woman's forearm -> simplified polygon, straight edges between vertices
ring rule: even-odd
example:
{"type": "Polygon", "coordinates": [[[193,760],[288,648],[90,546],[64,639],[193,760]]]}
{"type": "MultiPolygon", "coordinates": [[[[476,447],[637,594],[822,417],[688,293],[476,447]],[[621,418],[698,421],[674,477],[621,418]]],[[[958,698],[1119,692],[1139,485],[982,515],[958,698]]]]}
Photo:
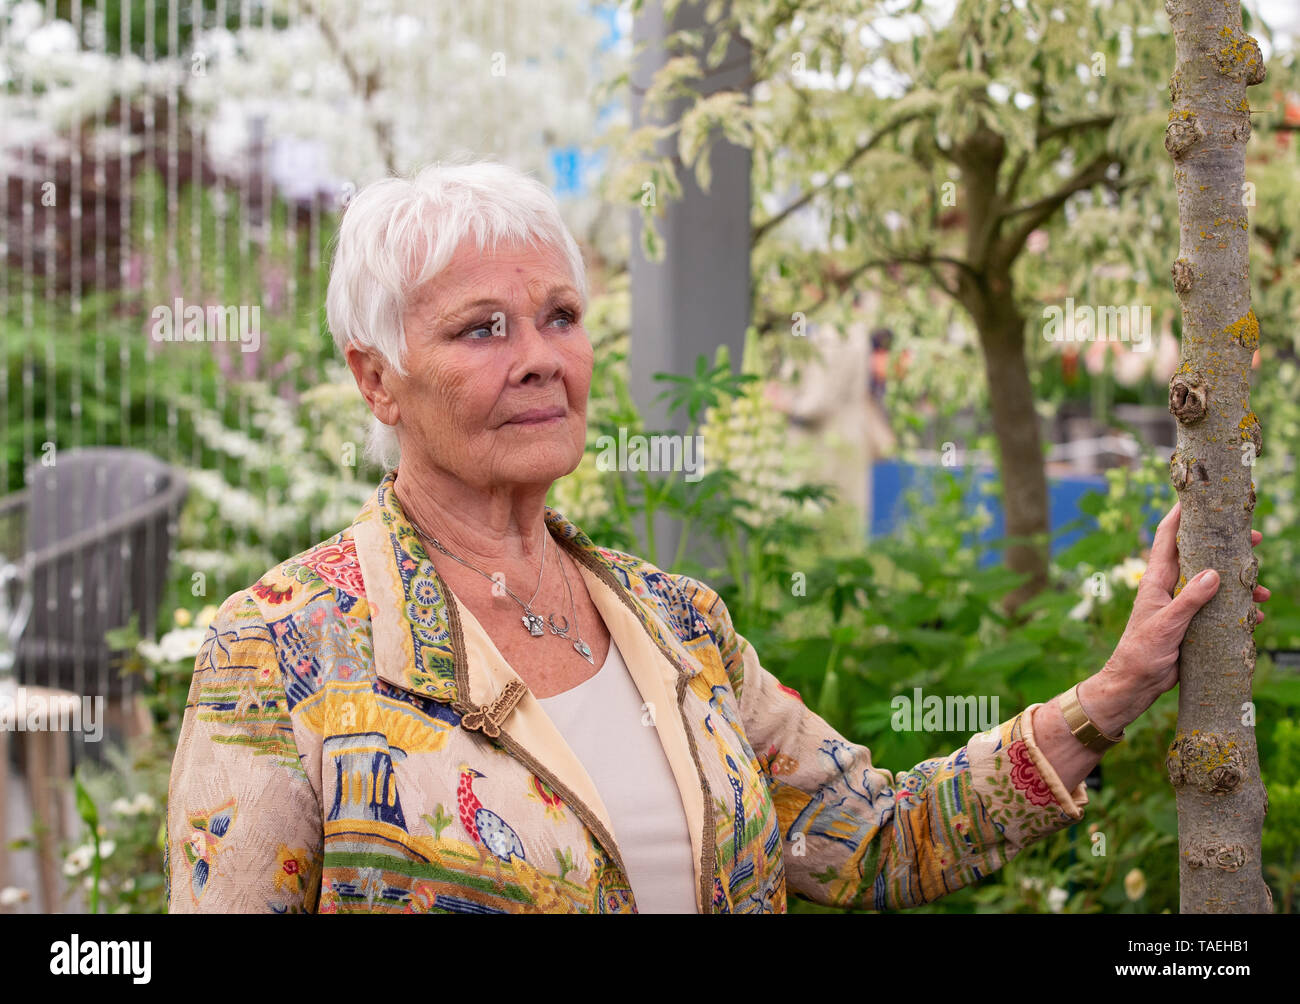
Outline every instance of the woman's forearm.
{"type": "MultiPolygon", "coordinates": [[[[1061,709],[1059,696],[1034,710],[1032,725],[1035,741],[1060,778],[1066,789],[1071,791],[1084,780],[1100,760],[1102,754],[1089,750],[1070,732],[1061,709]]],[[[1102,670],[1080,683],[1078,694],[1080,705],[1095,725],[1108,735],[1116,736],[1148,708],[1154,699],[1135,698],[1131,688],[1113,674],[1102,670]]]]}

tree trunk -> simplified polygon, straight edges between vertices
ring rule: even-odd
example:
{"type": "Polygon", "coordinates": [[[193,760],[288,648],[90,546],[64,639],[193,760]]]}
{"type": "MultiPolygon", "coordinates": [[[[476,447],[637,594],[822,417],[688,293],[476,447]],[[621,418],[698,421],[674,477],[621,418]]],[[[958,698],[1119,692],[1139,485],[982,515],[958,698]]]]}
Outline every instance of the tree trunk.
{"type": "Polygon", "coordinates": [[[1005,137],[982,125],[954,149],[952,157],[961,169],[966,189],[966,259],[973,267],[957,270],[955,296],[971,317],[980,338],[995,437],[998,442],[1005,535],[1011,539],[1004,551],[1005,566],[1030,577],[1003,599],[1004,608],[1010,614],[1047,584],[1049,515],[1047,486],[1038,415],[1025,353],[1025,318],[1016,305],[1011,269],[1019,248],[1002,248],[996,242],[1004,200],[998,189],[999,172],[1006,153],[1005,137]]]}
{"type": "Polygon", "coordinates": [[[1179,826],[1181,913],[1271,913],[1272,898],[1261,872],[1261,832],[1268,801],[1259,771],[1250,688],[1255,663],[1253,590],[1259,565],[1251,549],[1250,527],[1256,492],[1250,475],[1261,445],[1260,425],[1249,405],[1249,372],[1260,329],[1251,305],[1248,266],[1249,222],[1243,199],[1246,142],[1251,132],[1246,87],[1264,80],[1264,64],[1258,44],[1243,31],[1240,5],[1219,0],[1165,0],[1175,38],[1177,63],[1169,85],[1173,108],[1164,143],[1174,161],[1181,228],[1179,255],[1171,270],[1183,310],[1182,361],[1170,382],[1170,408],[1179,422],[1177,446],[1169,465],[1182,504],[1178,540],[1181,587],[1205,567],[1218,570],[1220,589],[1192,620],[1181,647],[1178,724],[1166,764],[1176,795],[1179,826]]]}
{"type": "Polygon", "coordinates": [[[994,432],[999,448],[1006,536],[1016,539],[1005,548],[1005,565],[1013,571],[1030,575],[1029,579],[1006,596],[1003,606],[1010,612],[1043,589],[1047,581],[1047,533],[1049,529],[1048,493],[1038,414],[1027,365],[1024,342],[1025,318],[1016,307],[1009,275],[994,278],[995,289],[969,305],[979,335],[985,367],[994,432]]]}

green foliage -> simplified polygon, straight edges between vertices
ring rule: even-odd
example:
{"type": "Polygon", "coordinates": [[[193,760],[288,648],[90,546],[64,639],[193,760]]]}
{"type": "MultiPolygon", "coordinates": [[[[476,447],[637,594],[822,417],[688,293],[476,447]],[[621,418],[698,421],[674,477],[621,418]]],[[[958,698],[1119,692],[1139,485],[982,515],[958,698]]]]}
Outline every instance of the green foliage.
{"type": "Polygon", "coordinates": [[[1290,720],[1280,718],[1274,737],[1276,753],[1272,768],[1262,770],[1268,794],[1268,815],[1263,837],[1263,852],[1267,879],[1275,891],[1275,910],[1288,914],[1297,911],[1296,894],[1300,886],[1300,780],[1300,725],[1290,720]]]}
{"type": "MultiPolygon", "coordinates": [[[[738,0],[724,14],[753,43],[755,100],[716,95],[690,106],[680,125],[634,131],[623,148],[631,163],[609,175],[610,190],[643,208],[647,254],[659,252],[653,219],[665,200],[681,197],[681,168],[706,185],[714,130],[753,149],[755,193],[805,193],[828,222],[829,251],[805,247],[775,226],[753,248],[756,301],[781,319],[809,309],[810,291],[829,291],[822,313],[832,322],[849,316],[839,276],[866,261],[959,251],[952,215],[969,211],[970,181],[953,162],[956,145],[985,129],[1003,138],[1003,187],[1023,158],[1017,199],[1026,206],[1052,192],[1064,167],[1123,152],[1125,185],[1080,196],[1045,224],[1046,250],[1014,275],[1027,316],[1070,293],[1082,302],[1174,304],[1164,276],[1177,233],[1169,162],[1161,144],[1172,40],[1158,10],[1133,0],[959,3],[952,23],[892,42],[865,28],[880,5],[856,0],[784,7],[738,0]],[[902,80],[902,95],[815,84],[817,72],[849,78],[879,64],[902,80]],[[653,144],[675,131],[680,164],[653,144]],[[1068,132],[1045,129],[1081,116],[1099,123],[1068,132]],[[957,188],[957,204],[944,204],[944,185],[957,188]]],[[[380,475],[353,454],[367,412],[320,329],[321,268],[304,241],[286,242],[288,209],[274,202],[264,246],[212,194],[183,187],[170,211],[162,178],[145,172],[133,193],[132,247],[156,268],[138,290],[83,298],[75,312],[52,304],[38,284],[15,281],[0,321],[6,379],[3,450],[10,491],[43,445],[138,445],[189,469],[192,482],[164,611],[174,628],[154,647],[128,624],[110,639],[139,681],[154,724],[150,736],[77,777],[77,806],[90,837],[71,854],[70,880],[90,884],[92,910],[163,910],[161,826],[171,762],[200,634],[219,598],[348,523],[380,475]],[[139,325],[153,303],[167,303],[186,269],[187,287],[207,302],[263,304],[264,348],[246,356],[228,346],[157,345],[139,325]]],[[[765,405],[753,337],[738,377],[724,355],[664,380],[668,405],[686,414],[709,459],[699,480],[601,467],[601,438],[649,434],[626,385],[626,288],[615,286],[591,305],[589,326],[596,344],[586,456],[575,473],[555,484],[550,501],[601,544],[652,557],[665,520],[679,526],[677,550],[662,563],[714,585],[767,667],[848,738],[870,745],[875,761],[896,771],[959,748],[971,734],[894,730],[892,698],[912,693],[996,696],[1003,719],[1098,670],[1118,640],[1132,604],[1147,526],[1173,503],[1162,462],[1109,474],[1107,490],[1083,505],[1100,525],[1055,558],[1051,585],[1009,621],[1000,605],[1017,578],[979,565],[983,514],[966,512],[967,478],[945,470],[913,500],[901,534],[867,542],[835,525],[825,491],[792,475],[775,410],[765,405]]],[[[1166,694],[1107,756],[1084,822],[1033,846],[985,881],[923,909],[932,912],[1177,911],[1176,811],[1162,763],[1177,705],[1166,694]]],[[[1257,463],[1260,577],[1275,593],[1257,633],[1257,738],[1271,805],[1264,836],[1265,871],[1279,908],[1293,913],[1300,874],[1299,678],[1267,652],[1300,648],[1300,476],[1284,449],[1267,449],[1257,463]]],[[[985,407],[976,344],[944,344],[957,313],[935,309],[937,283],[951,274],[908,264],[880,313],[914,357],[909,372],[890,384],[890,409],[911,431],[948,437],[959,410],[985,407]]],[[[1259,303],[1265,350],[1293,352],[1297,237],[1291,224],[1295,153],[1281,148],[1256,169],[1259,303]]],[[[1264,367],[1252,392],[1267,442],[1293,443],[1300,434],[1295,363],[1264,367]]],[[[717,47],[673,62],[650,91],[650,103],[676,98],[721,56],[717,47]]],[[[1028,339],[1040,400],[1051,405],[1078,391],[1051,369],[1043,339],[1028,339]]],[[[449,818],[440,806],[429,824],[438,830],[449,818]]]]}

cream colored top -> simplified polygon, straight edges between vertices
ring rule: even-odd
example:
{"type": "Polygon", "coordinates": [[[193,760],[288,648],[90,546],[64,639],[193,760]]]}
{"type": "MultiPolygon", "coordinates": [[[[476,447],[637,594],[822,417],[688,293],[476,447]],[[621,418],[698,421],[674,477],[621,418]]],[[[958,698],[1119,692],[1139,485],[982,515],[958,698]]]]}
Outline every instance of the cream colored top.
{"type": "Polygon", "coordinates": [[[682,800],[650,713],[611,635],[608,657],[595,676],[558,695],[537,699],[593,780],[613,822],[614,836],[624,860],[639,913],[696,913],[695,875],[690,835],[682,800]]]}

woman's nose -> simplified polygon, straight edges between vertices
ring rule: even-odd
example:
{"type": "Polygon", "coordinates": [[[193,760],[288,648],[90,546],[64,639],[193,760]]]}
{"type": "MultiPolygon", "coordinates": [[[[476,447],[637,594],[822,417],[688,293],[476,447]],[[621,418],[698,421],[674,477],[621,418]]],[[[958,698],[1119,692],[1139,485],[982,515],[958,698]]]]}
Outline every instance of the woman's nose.
{"type": "Polygon", "coordinates": [[[558,346],[541,331],[531,319],[523,319],[516,322],[511,333],[514,337],[515,355],[514,361],[515,375],[519,383],[526,383],[533,379],[543,384],[563,373],[563,358],[558,346]]]}

